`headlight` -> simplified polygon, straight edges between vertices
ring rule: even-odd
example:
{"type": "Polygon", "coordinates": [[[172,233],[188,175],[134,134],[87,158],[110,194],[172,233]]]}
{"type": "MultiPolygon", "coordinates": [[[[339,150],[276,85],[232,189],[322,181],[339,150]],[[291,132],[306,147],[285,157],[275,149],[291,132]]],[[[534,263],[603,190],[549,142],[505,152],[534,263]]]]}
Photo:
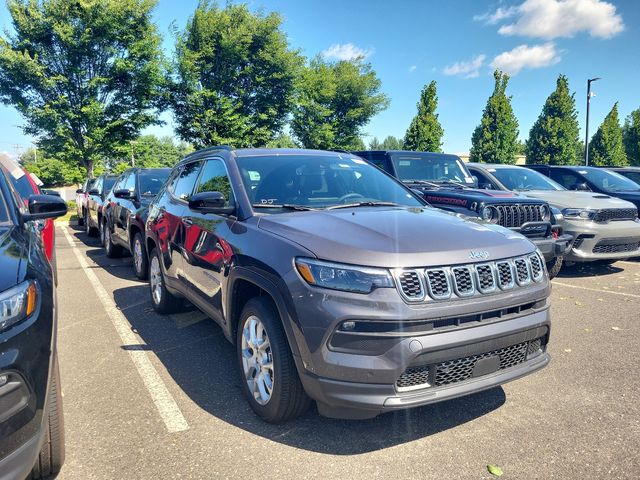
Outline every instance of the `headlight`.
{"type": "Polygon", "coordinates": [[[12,326],[26,318],[35,311],[37,303],[37,289],[35,283],[27,281],[0,293],[0,331],[4,330],[12,326]]]}
{"type": "Polygon", "coordinates": [[[394,288],[394,283],[391,274],[387,270],[382,269],[339,264],[304,258],[297,258],[295,262],[297,270],[305,281],[311,285],[336,290],[361,293],[369,293],[376,288],[394,288]]]}
{"type": "Polygon", "coordinates": [[[562,211],[563,215],[568,219],[588,220],[592,220],[597,212],[593,210],[583,209],[575,209],[569,208],[562,211]]]}
{"type": "Polygon", "coordinates": [[[490,206],[486,206],[482,209],[481,213],[481,217],[482,219],[491,223],[497,223],[499,218],[499,214],[495,207],[490,206]]]}

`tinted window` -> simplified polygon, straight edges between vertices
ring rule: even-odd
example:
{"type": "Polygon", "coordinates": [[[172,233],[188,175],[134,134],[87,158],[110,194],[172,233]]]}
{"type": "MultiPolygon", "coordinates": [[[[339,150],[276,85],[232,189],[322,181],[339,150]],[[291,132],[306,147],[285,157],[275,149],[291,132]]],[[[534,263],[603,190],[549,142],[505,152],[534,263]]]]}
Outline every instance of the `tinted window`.
{"type": "Polygon", "coordinates": [[[86,187],[84,191],[87,192],[93,188],[94,188],[96,183],[96,179],[95,178],[93,179],[88,179],[87,182],[86,187]]]}
{"type": "Polygon", "coordinates": [[[9,174],[9,178],[11,179],[12,183],[20,196],[24,201],[27,201],[28,197],[35,193],[33,187],[30,182],[27,176],[29,174],[23,174],[20,178],[16,179],[12,174],[9,174]]]}
{"type": "Polygon", "coordinates": [[[133,173],[129,173],[124,180],[123,185],[121,188],[129,190],[131,193],[135,192],[135,174],[133,173]]]}
{"type": "Polygon", "coordinates": [[[605,191],[613,192],[620,191],[636,191],[640,190],[640,186],[627,178],[617,173],[611,171],[595,168],[585,168],[578,171],[582,175],[601,189],[605,191]]]}
{"type": "Polygon", "coordinates": [[[563,169],[551,169],[550,177],[564,187],[568,189],[572,189],[578,184],[583,182],[578,175],[569,170],[563,169]]]}
{"type": "Polygon", "coordinates": [[[123,175],[117,181],[113,187],[114,191],[117,190],[122,189],[126,179],[126,177],[127,176],[123,175]]]}
{"type": "Polygon", "coordinates": [[[224,165],[221,160],[208,160],[204,165],[201,176],[196,189],[196,193],[205,192],[219,192],[223,194],[226,200],[226,206],[233,205],[234,201],[230,182],[224,165]]]}
{"type": "Polygon", "coordinates": [[[393,170],[390,159],[385,155],[373,155],[368,157],[369,161],[375,165],[388,173],[393,174],[393,170]]]}
{"type": "Polygon", "coordinates": [[[517,191],[540,190],[563,190],[562,187],[542,174],[532,170],[520,167],[514,167],[510,168],[506,168],[488,169],[507,189],[517,191]]]}
{"type": "Polygon", "coordinates": [[[102,192],[106,194],[109,192],[115,183],[118,177],[112,176],[108,176],[110,177],[105,177],[103,183],[103,188],[102,192]]]}
{"type": "Polygon", "coordinates": [[[98,192],[100,192],[102,191],[103,183],[103,177],[98,177],[95,181],[94,185],[90,188],[98,190],[98,192]]]}
{"type": "Polygon", "coordinates": [[[416,180],[429,181],[452,181],[467,184],[473,184],[473,179],[467,172],[466,168],[458,157],[453,155],[440,155],[417,153],[400,153],[391,155],[399,179],[406,181],[416,180]]]}
{"type": "Polygon", "coordinates": [[[482,172],[479,170],[473,169],[469,171],[478,178],[479,188],[493,188],[494,186],[492,181],[482,172]]]}
{"type": "Polygon", "coordinates": [[[167,171],[141,172],[139,175],[138,179],[140,191],[140,195],[147,196],[155,196],[161,188],[169,175],[170,171],[166,170],[167,171]]]}
{"type": "Polygon", "coordinates": [[[170,188],[171,193],[176,197],[183,200],[187,200],[191,197],[201,164],[201,162],[192,162],[183,166],[180,172],[172,181],[170,188]]]}
{"type": "Polygon", "coordinates": [[[635,183],[640,184],[640,172],[623,172],[621,174],[635,182],[635,183]]]}
{"type": "Polygon", "coordinates": [[[418,206],[422,204],[402,186],[373,166],[359,158],[333,155],[297,155],[239,157],[236,161],[242,174],[244,186],[254,206],[267,205],[290,204],[301,205],[314,208],[320,208],[368,201],[385,202],[409,206],[418,206]]]}

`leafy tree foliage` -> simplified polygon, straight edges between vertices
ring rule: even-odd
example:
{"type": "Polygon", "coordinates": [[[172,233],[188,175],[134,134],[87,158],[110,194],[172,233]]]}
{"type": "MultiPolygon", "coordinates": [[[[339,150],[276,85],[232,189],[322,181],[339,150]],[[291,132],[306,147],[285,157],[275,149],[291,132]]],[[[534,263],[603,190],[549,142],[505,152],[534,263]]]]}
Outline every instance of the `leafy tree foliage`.
{"type": "Polygon", "coordinates": [[[508,75],[496,69],[494,73],[495,85],[493,93],[489,98],[480,123],[473,132],[472,139],[472,146],[470,152],[470,162],[483,162],[513,164],[516,160],[515,156],[518,148],[518,122],[513,112],[511,104],[511,97],[506,95],[506,89],[509,79],[508,75]]]}
{"type": "Polygon", "coordinates": [[[369,145],[370,150],[403,150],[403,141],[396,137],[389,135],[381,143],[375,136],[371,141],[369,145]]]}
{"type": "Polygon", "coordinates": [[[285,133],[281,133],[272,140],[266,143],[266,148],[300,148],[300,146],[290,135],[285,133]]]}
{"type": "Polygon", "coordinates": [[[38,137],[39,146],[49,153],[81,165],[92,175],[94,163],[102,156],[112,155],[116,146],[135,138],[141,129],[158,121],[153,109],[157,104],[162,83],[162,62],[159,48],[160,38],[152,21],[153,0],[8,0],[7,4],[13,23],[14,33],[0,40],[0,101],[16,108],[26,120],[25,133],[38,137]]]}
{"type": "Polygon", "coordinates": [[[364,146],[361,137],[362,129],[372,117],[387,107],[389,102],[386,96],[380,92],[381,83],[369,64],[364,62],[361,58],[351,61],[340,61],[331,63],[318,56],[303,70],[298,87],[297,103],[294,108],[291,129],[295,137],[306,148],[333,149],[358,149],[364,146]]]}
{"type": "Polygon", "coordinates": [[[404,149],[416,151],[441,152],[442,140],[444,131],[438,120],[438,114],[436,113],[437,101],[436,81],[432,81],[423,88],[417,107],[418,113],[413,119],[405,135],[404,142],[404,149]]]}
{"type": "Polygon", "coordinates": [[[623,140],[627,157],[631,165],[640,166],[640,107],[630,113],[630,115],[625,119],[625,123],[623,129],[623,140]]]}
{"type": "Polygon", "coordinates": [[[609,112],[591,140],[589,148],[589,164],[597,166],[624,166],[629,164],[625,151],[623,143],[623,135],[619,120],[618,109],[618,103],[616,102],[610,112],[609,112]]]}
{"type": "Polygon", "coordinates": [[[174,80],[171,85],[170,102],[177,124],[176,131],[182,139],[191,143],[197,148],[227,143],[236,147],[262,146],[273,140],[283,127],[292,106],[295,79],[304,61],[298,52],[289,49],[286,36],[281,29],[282,18],[277,14],[252,14],[246,5],[229,5],[224,8],[205,0],[200,2],[185,30],[177,36],[174,80]]]}
{"type": "Polygon", "coordinates": [[[75,184],[82,182],[86,176],[86,170],[77,164],[56,158],[47,157],[43,157],[41,152],[37,152],[33,149],[29,149],[20,157],[20,163],[22,163],[26,170],[38,176],[43,183],[45,187],[61,186],[75,184]]]}
{"type": "Polygon", "coordinates": [[[555,89],[546,100],[540,115],[532,127],[525,148],[525,154],[527,158],[527,163],[535,163],[557,165],[576,165],[580,163],[582,155],[581,143],[579,137],[579,127],[575,102],[575,93],[570,93],[566,75],[560,75],[557,80],[555,89]]]}

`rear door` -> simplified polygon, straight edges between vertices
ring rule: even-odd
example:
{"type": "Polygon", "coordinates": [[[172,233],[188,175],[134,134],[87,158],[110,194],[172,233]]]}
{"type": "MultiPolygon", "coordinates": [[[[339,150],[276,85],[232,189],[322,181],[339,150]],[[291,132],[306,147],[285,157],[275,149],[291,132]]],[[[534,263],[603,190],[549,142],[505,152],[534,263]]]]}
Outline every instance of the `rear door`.
{"type": "Polygon", "coordinates": [[[129,190],[130,194],[130,198],[115,198],[114,214],[115,232],[118,242],[123,245],[129,248],[128,229],[130,216],[132,211],[136,211],[139,206],[136,189],[136,172],[130,172],[123,180],[121,184],[117,188],[129,190]]]}
{"type": "MultiPolygon", "coordinates": [[[[188,292],[196,298],[191,299],[202,307],[206,312],[220,323],[224,323],[224,316],[222,310],[222,284],[232,257],[232,249],[229,242],[231,237],[230,229],[236,219],[225,215],[218,215],[191,210],[187,207],[187,214],[183,219],[185,230],[184,280],[188,292]]],[[[195,188],[194,193],[209,192],[217,191],[223,194],[226,200],[226,207],[235,205],[235,198],[223,159],[217,158],[206,159],[195,188]]]]}

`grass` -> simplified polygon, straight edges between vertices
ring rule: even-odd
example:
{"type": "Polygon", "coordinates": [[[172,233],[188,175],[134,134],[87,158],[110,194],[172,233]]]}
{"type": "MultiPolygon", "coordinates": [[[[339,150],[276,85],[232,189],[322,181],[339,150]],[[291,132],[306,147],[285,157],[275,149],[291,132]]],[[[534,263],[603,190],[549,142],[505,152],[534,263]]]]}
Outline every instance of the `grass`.
{"type": "Polygon", "coordinates": [[[74,210],[69,209],[67,213],[63,216],[56,219],[59,222],[63,222],[76,223],[77,225],[78,217],[76,212],[74,208],[74,210]]]}

